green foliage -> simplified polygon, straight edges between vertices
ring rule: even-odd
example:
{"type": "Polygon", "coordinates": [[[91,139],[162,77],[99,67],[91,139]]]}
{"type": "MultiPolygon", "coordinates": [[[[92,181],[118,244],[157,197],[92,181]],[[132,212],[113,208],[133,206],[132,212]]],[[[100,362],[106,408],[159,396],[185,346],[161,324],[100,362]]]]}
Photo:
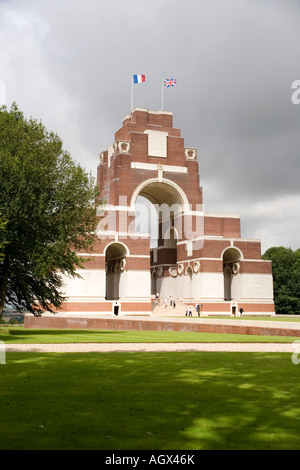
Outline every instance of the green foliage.
{"type": "Polygon", "coordinates": [[[4,248],[7,243],[6,236],[6,226],[8,221],[6,220],[0,212],[0,263],[4,258],[4,248]]]}
{"type": "Polygon", "coordinates": [[[294,251],[290,248],[281,247],[273,247],[264,252],[263,259],[272,260],[272,266],[274,286],[274,297],[276,312],[278,314],[300,315],[300,249],[294,251]]]}
{"type": "Polygon", "coordinates": [[[48,132],[41,122],[26,118],[14,103],[10,111],[0,108],[0,207],[3,215],[8,221],[6,225],[6,238],[8,242],[3,251],[4,257],[0,263],[0,316],[4,303],[11,304],[20,311],[25,309],[34,313],[33,303],[37,302],[46,310],[59,307],[64,298],[60,290],[62,286],[61,273],[71,276],[76,276],[76,267],[82,267],[84,260],[75,253],[90,251],[94,241],[93,233],[97,224],[96,209],[94,202],[97,192],[94,179],[79,165],[74,162],[69,153],[63,150],[60,138],[52,132],[48,132]]]}

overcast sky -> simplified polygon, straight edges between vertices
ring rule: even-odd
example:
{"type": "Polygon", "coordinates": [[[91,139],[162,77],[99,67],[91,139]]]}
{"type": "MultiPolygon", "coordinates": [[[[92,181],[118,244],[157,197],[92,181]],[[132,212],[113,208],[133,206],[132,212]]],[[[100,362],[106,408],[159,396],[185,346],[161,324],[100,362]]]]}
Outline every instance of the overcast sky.
{"type": "Polygon", "coordinates": [[[272,246],[281,245],[299,249],[300,215],[300,106],[292,103],[292,82],[300,79],[300,0],[100,0],[0,0],[0,80],[6,85],[6,105],[16,101],[27,117],[41,119],[48,129],[57,132],[75,160],[95,175],[100,152],[113,143],[115,131],[121,127],[123,118],[131,112],[131,74],[146,74],[146,82],[135,86],[134,106],[160,110],[162,78],[177,78],[177,86],[164,92],[164,109],[174,113],[174,126],[181,129],[187,147],[197,147],[201,184],[204,190],[205,211],[240,214],[243,238],[261,238],[263,251],[272,246]]]}

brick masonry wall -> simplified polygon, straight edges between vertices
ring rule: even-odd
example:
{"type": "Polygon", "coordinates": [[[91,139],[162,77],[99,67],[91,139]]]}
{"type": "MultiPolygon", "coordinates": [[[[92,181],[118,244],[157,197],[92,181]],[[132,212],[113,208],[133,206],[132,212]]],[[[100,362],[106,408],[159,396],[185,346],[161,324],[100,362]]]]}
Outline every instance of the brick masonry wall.
{"type": "Polygon", "coordinates": [[[185,322],[176,322],[152,320],[145,321],[138,319],[94,318],[48,317],[37,317],[25,315],[25,328],[34,328],[49,329],[53,328],[70,329],[128,330],[149,331],[177,331],[192,332],[215,333],[237,334],[256,335],[281,336],[289,336],[300,337],[300,330],[291,328],[287,329],[272,326],[268,327],[262,326],[252,326],[216,324],[201,323],[201,317],[199,323],[185,322]]]}
{"type": "Polygon", "coordinates": [[[240,223],[240,218],[225,217],[221,217],[205,216],[204,223],[205,231],[205,235],[221,236],[238,238],[241,236],[240,223]]]}

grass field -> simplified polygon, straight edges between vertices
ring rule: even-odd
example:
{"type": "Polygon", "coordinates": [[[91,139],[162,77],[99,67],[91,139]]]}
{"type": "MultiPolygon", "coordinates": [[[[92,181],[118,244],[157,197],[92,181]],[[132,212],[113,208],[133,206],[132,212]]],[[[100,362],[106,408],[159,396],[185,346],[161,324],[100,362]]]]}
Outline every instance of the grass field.
{"type": "Polygon", "coordinates": [[[292,342],[298,338],[293,337],[250,335],[204,333],[190,332],[152,331],[96,330],[51,330],[25,329],[22,327],[6,327],[0,329],[0,340],[8,344],[13,344],[17,343],[30,344],[38,343],[42,344],[53,343],[69,343],[84,342],[91,343],[95,342],[99,343],[110,342],[114,343],[121,342],[125,343],[132,342],[286,342],[292,342]]]}
{"type": "MultiPolygon", "coordinates": [[[[300,366],[294,365],[289,353],[222,353],[218,352],[150,353],[6,353],[6,365],[0,363],[0,450],[39,449],[136,450],[268,449],[300,449],[300,366]]],[[[22,327],[5,327],[0,329],[0,340],[7,344],[18,343],[141,342],[290,342],[300,338],[173,332],[86,330],[29,330],[22,327]]]]}
{"type": "Polygon", "coordinates": [[[6,365],[0,365],[0,449],[74,449],[131,450],[262,449],[300,449],[300,366],[293,365],[290,354],[244,353],[185,353],[73,353],[64,354],[8,353],[6,365]]]}

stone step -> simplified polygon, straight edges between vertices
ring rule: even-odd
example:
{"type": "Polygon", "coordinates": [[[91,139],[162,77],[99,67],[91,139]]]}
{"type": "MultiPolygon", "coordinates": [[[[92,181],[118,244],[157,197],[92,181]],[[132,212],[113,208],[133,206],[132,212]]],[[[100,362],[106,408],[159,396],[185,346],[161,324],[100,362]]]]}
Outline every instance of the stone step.
{"type": "Polygon", "coordinates": [[[162,302],[161,300],[156,306],[154,302],[153,303],[153,312],[152,310],[153,315],[158,316],[185,316],[186,312],[186,306],[191,306],[192,308],[192,315],[195,316],[197,315],[194,304],[190,303],[191,304],[185,304],[184,302],[180,301],[176,301],[176,307],[170,306],[170,302],[168,301],[167,305],[165,308],[162,302]]]}

